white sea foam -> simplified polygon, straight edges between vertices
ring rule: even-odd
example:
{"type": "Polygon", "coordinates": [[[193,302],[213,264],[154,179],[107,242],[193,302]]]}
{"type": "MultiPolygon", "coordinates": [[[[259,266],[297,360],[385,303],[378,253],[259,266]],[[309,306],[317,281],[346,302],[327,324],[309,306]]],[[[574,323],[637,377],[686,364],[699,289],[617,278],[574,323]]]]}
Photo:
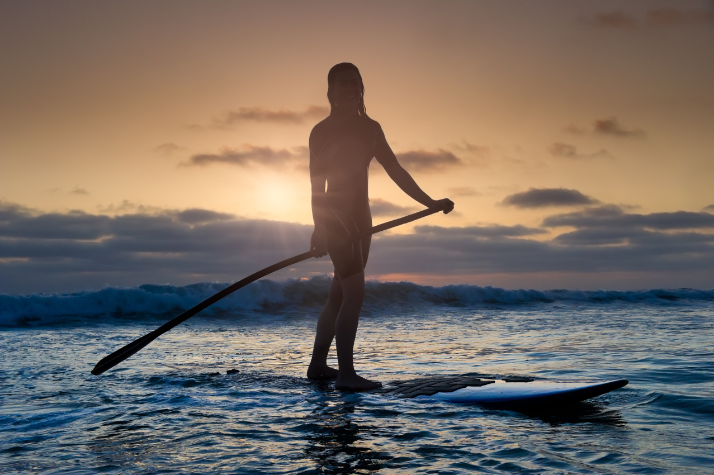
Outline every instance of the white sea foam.
{"type": "MultiPolygon", "coordinates": [[[[98,316],[143,318],[179,314],[226,287],[226,283],[200,283],[185,286],[147,284],[134,288],[122,288],[112,287],[67,294],[0,295],[0,325],[11,326],[27,324],[40,325],[70,319],[96,321],[98,316]]],[[[499,305],[503,306],[539,303],[574,302],[604,304],[617,301],[634,303],[669,304],[676,302],[714,301],[714,290],[678,289],[656,289],[635,291],[509,290],[499,288],[468,285],[451,285],[440,287],[423,286],[408,282],[367,282],[366,308],[378,308],[386,305],[403,303],[466,306],[499,305]]],[[[306,280],[289,280],[278,282],[267,280],[258,281],[225,298],[203,312],[209,314],[224,312],[273,312],[289,308],[319,307],[325,300],[330,281],[328,277],[322,276],[306,280]]]]}

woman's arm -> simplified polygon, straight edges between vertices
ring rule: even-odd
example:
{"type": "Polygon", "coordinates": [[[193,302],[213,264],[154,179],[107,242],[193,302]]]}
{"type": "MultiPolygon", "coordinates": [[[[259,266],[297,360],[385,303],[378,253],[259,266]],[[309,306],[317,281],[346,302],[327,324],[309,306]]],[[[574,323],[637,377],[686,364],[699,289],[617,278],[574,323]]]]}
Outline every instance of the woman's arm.
{"type": "Polygon", "coordinates": [[[434,200],[423,191],[408,172],[398,163],[395,163],[385,169],[390,177],[405,193],[418,202],[429,208],[440,207],[446,215],[454,209],[454,203],[448,199],[434,200]]]}
{"type": "Polygon", "coordinates": [[[405,193],[418,202],[427,207],[434,207],[436,202],[423,191],[407,171],[399,164],[396,163],[385,169],[390,177],[405,193]]]}
{"type": "Polygon", "coordinates": [[[312,192],[311,203],[314,224],[315,228],[312,235],[310,249],[315,257],[321,257],[327,254],[326,214],[328,210],[325,190],[325,186],[327,175],[321,174],[311,174],[311,188],[312,192]]]}
{"type": "Polygon", "coordinates": [[[405,193],[418,202],[430,208],[440,207],[446,215],[454,209],[454,203],[448,199],[434,200],[422,190],[411,176],[399,163],[396,157],[388,143],[380,126],[377,123],[377,139],[375,149],[375,158],[384,168],[390,177],[405,193]]]}

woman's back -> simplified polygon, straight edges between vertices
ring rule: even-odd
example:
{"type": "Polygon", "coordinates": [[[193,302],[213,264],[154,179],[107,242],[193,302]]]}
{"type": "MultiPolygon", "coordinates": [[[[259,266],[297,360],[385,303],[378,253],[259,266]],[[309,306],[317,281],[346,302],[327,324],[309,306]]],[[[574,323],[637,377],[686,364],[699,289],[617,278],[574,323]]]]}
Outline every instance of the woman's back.
{"type": "Polygon", "coordinates": [[[372,158],[376,156],[383,165],[396,159],[387,144],[379,124],[370,118],[361,116],[343,117],[331,115],[314,127],[310,137],[310,170],[312,176],[327,175],[327,198],[330,206],[346,212],[362,211],[364,206],[368,206],[368,169],[372,158]]]}

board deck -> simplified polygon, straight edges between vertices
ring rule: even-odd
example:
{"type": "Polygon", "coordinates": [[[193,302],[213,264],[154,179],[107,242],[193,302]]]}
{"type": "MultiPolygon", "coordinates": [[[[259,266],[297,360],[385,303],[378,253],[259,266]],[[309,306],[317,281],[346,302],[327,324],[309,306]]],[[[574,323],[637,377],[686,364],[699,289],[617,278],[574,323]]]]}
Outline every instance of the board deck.
{"type": "Polygon", "coordinates": [[[483,375],[468,374],[464,375],[429,377],[406,381],[396,381],[376,392],[403,398],[417,398],[421,400],[433,400],[464,404],[474,404],[498,408],[510,408],[521,409],[569,404],[589,399],[620,388],[628,384],[626,379],[608,381],[564,382],[541,380],[525,377],[498,377],[490,378],[483,375]]]}

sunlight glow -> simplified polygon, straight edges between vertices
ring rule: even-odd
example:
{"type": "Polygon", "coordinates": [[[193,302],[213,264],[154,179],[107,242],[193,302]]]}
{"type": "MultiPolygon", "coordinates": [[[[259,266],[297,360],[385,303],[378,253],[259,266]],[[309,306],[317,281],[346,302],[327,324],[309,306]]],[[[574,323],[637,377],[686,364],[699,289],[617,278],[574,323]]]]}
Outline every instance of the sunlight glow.
{"type": "Polygon", "coordinates": [[[298,187],[299,183],[296,183],[287,176],[274,174],[268,174],[264,179],[259,181],[256,187],[255,194],[257,200],[255,206],[255,211],[260,215],[266,218],[283,220],[294,222],[300,222],[305,220],[304,211],[309,211],[309,195],[298,187]]]}

